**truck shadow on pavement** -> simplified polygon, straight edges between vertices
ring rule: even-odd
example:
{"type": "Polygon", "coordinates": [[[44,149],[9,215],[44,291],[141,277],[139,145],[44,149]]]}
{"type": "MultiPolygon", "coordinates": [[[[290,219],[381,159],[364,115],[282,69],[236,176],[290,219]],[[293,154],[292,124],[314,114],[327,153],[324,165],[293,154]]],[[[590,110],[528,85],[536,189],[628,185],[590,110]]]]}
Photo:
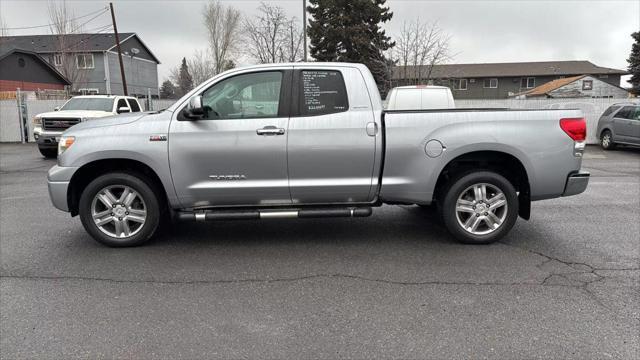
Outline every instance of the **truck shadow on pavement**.
{"type": "Polygon", "coordinates": [[[201,223],[186,221],[175,221],[160,228],[154,240],[146,244],[146,246],[160,246],[167,244],[181,246],[232,245],[250,245],[306,243],[327,244],[333,243],[348,244],[368,243],[384,241],[412,241],[444,243],[456,243],[454,238],[449,235],[439,220],[435,211],[414,206],[386,206],[374,209],[373,216],[366,218],[288,219],[253,220],[239,221],[220,221],[201,223]]]}

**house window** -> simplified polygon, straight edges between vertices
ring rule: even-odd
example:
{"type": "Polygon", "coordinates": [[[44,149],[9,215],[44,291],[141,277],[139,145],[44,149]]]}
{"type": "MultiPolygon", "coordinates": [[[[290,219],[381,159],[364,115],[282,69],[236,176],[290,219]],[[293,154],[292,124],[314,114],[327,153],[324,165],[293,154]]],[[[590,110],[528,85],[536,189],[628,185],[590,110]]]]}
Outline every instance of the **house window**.
{"type": "Polygon", "coordinates": [[[486,78],[488,79],[484,79],[484,82],[483,87],[486,88],[497,88],[498,86],[498,79],[496,78],[486,78]]]}
{"type": "Polygon", "coordinates": [[[78,89],[78,92],[83,95],[95,95],[99,94],[99,89],[95,88],[82,88],[78,89]]]}
{"type": "Polygon", "coordinates": [[[582,85],[582,90],[593,90],[593,80],[583,80],[582,85]]]}
{"type": "Polygon", "coordinates": [[[453,79],[452,81],[454,90],[467,90],[467,79],[453,79]]]}
{"type": "Polygon", "coordinates": [[[94,61],[93,54],[79,54],[77,55],[76,56],[76,60],[77,68],[80,69],[93,69],[94,67],[94,61]]]}
{"type": "Polygon", "coordinates": [[[535,77],[525,77],[521,78],[521,88],[534,88],[535,86],[535,77]]]}
{"type": "Polygon", "coordinates": [[[62,66],[62,54],[54,54],[53,59],[54,62],[54,66],[62,66]]]}

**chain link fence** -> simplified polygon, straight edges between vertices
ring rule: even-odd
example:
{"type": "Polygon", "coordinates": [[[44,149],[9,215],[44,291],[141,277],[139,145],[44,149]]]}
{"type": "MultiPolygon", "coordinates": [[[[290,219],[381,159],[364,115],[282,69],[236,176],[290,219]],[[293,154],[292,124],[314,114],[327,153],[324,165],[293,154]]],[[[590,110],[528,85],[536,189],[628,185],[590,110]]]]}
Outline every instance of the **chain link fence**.
{"type": "MultiPolygon", "coordinates": [[[[33,125],[32,120],[34,116],[42,113],[54,111],[54,107],[61,106],[67,101],[66,99],[52,100],[25,100],[12,99],[8,100],[0,100],[0,142],[34,142],[33,133],[33,125]]],[[[151,99],[151,104],[149,104],[146,98],[138,99],[144,111],[165,109],[173,104],[177,100],[173,99],[151,99]]]]}

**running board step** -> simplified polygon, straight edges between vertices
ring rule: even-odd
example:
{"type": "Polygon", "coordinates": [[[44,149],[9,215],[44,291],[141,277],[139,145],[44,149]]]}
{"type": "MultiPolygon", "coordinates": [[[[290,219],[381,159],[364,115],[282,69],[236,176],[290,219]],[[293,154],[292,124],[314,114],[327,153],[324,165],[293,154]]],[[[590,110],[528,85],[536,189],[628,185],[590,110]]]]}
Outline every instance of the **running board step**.
{"type": "Polygon", "coordinates": [[[341,217],[369,217],[372,213],[371,207],[359,207],[357,208],[338,208],[310,209],[254,210],[208,210],[189,212],[179,212],[177,217],[181,220],[211,221],[220,220],[245,220],[258,219],[281,218],[318,218],[341,217]]]}

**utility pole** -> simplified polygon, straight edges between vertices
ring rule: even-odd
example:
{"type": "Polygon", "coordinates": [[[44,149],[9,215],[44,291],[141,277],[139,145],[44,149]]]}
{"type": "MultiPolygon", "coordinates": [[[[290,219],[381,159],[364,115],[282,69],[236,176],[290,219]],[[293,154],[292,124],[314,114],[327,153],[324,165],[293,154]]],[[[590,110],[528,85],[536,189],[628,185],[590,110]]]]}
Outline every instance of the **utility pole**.
{"type": "Polygon", "coordinates": [[[306,20],[307,15],[306,4],[306,0],[303,0],[303,48],[303,52],[304,60],[306,63],[307,59],[307,18],[306,20]]]}
{"type": "Polygon", "coordinates": [[[111,14],[113,27],[114,29],[116,44],[118,55],[119,62],[122,81],[123,89],[123,93],[126,97],[128,94],[126,80],[123,62],[120,44],[119,36],[116,24],[113,5],[113,4],[109,2],[111,14]]]}

